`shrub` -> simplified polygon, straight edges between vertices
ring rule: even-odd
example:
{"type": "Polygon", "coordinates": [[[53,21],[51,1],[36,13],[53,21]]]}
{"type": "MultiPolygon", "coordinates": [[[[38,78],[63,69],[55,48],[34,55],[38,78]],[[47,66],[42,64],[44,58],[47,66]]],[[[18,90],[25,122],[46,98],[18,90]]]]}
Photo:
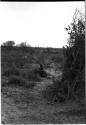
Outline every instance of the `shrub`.
{"type": "Polygon", "coordinates": [[[27,75],[28,79],[28,80],[33,81],[40,81],[40,76],[37,70],[29,70],[27,73],[28,77],[27,75]]]}
{"type": "Polygon", "coordinates": [[[65,96],[62,85],[60,81],[54,81],[52,85],[47,86],[46,90],[43,91],[42,94],[43,92],[43,97],[47,99],[48,102],[52,103],[59,102],[63,102],[65,100],[65,96]]]}
{"type": "Polygon", "coordinates": [[[8,80],[8,85],[19,86],[24,86],[25,85],[27,81],[21,77],[13,75],[14,76],[10,76],[8,80]]]}
{"type": "Polygon", "coordinates": [[[3,43],[2,46],[7,47],[12,47],[16,44],[15,43],[14,41],[7,41],[3,43]]]}
{"type": "Polygon", "coordinates": [[[35,86],[35,82],[32,82],[28,81],[20,76],[18,76],[12,75],[14,76],[10,76],[6,85],[16,86],[14,87],[18,86],[22,86],[27,88],[31,88],[35,86]]]}
{"type": "Polygon", "coordinates": [[[69,82],[70,86],[70,91],[69,98],[73,97],[74,99],[76,96],[76,90],[77,92],[80,96],[79,97],[83,95],[83,93],[79,91],[83,91],[83,89],[86,90],[84,89],[85,87],[85,69],[84,71],[85,67],[85,15],[78,10],[76,10],[74,15],[73,22],[66,28],[65,28],[67,31],[69,35],[68,44],[65,48],[64,46],[64,50],[63,53],[64,51],[65,60],[63,68],[63,83],[65,80],[69,82]],[[82,90],[80,90],[81,88],[82,90]]]}

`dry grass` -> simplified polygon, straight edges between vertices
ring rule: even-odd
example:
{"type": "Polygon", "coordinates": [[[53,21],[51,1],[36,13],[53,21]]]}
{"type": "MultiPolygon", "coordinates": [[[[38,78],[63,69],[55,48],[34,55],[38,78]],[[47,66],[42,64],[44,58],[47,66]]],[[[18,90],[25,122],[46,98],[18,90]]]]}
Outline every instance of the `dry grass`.
{"type": "MultiPolygon", "coordinates": [[[[83,110],[79,104],[75,102],[73,102],[57,103],[52,105],[45,102],[45,99],[42,98],[41,92],[43,89],[44,88],[45,90],[45,87],[47,84],[45,79],[43,83],[43,80],[40,84],[42,85],[39,85],[39,82],[34,89],[27,89],[20,87],[5,87],[3,88],[2,97],[2,102],[1,100],[2,106],[2,123],[11,124],[64,124],[80,124],[85,123],[86,115],[84,111],[83,113],[83,110]],[[44,83],[46,84],[44,87],[44,83]]],[[[49,82],[48,80],[47,82],[49,82]]]]}

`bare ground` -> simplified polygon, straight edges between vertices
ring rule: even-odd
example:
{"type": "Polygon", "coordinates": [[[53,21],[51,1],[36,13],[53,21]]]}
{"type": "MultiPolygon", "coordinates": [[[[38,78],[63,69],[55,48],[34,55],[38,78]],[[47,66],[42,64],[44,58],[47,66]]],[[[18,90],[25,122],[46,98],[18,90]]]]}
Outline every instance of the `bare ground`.
{"type": "Polygon", "coordinates": [[[44,99],[41,92],[45,89],[47,85],[52,84],[52,81],[47,79],[43,79],[42,82],[36,84],[36,86],[32,89],[27,89],[20,87],[14,87],[8,86],[10,87],[4,87],[2,88],[1,105],[1,114],[2,124],[44,124],[42,123],[51,124],[63,124],[61,123],[68,124],[85,124],[86,122],[86,109],[80,104],[76,102],[68,101],[70,102],[60,103],[52,104],[52,105],[47,103],[47,100],[44,99]]]}

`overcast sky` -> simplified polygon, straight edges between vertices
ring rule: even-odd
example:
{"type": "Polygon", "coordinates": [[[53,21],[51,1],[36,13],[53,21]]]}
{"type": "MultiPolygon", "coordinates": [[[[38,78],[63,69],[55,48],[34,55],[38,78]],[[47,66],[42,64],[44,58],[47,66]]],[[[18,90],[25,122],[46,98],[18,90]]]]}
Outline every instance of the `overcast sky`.
{"type": "Polygon", "coordinates": [[[0,44],[1,44],[6,41],[11,40],[15,41],[16,44],[18,44],[21,42],[26,42],[33,46],[52,47],[61,47],[65,45],[67,41],[66,40],[68,36],[66,31],[63,29],[66,27],[72,22],[72,18],[75,10],[75,8],[84,9],[84,1],[78,2],[0,2],[0,44]]]}

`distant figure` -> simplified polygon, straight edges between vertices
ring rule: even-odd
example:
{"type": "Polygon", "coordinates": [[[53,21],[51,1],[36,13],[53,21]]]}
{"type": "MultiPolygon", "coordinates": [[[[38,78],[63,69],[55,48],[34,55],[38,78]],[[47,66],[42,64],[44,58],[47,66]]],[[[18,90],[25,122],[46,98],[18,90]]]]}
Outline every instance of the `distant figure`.
{"type": "Polygon", "coordinates": [[[41,77],[46,77],[47,76],[46,72],[45,72],[42,64],[40,64],[39,71],[41,77]]]}

